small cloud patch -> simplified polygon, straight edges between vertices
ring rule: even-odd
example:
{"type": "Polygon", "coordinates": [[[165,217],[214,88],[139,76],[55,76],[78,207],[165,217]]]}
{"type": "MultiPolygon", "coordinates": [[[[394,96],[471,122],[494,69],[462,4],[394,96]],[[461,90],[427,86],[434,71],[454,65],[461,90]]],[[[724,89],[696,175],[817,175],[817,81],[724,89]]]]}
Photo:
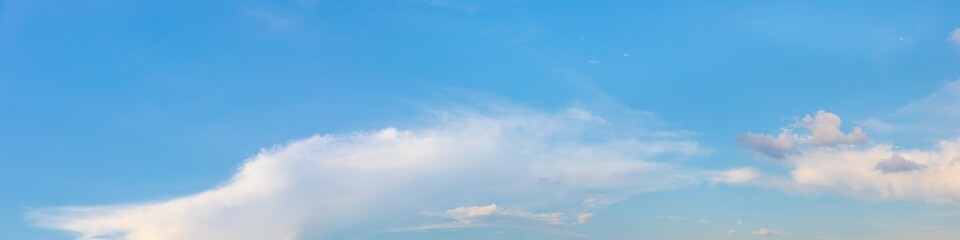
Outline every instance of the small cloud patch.
{"type": "Polygon", "coordinates": [[[887,173],[908,172],[922,169],[926,167],[926,166],[907,159],[898,154],[893,154],[891,158],[879,161],[875,167],[875,169],[883,173],[887,173]]]}

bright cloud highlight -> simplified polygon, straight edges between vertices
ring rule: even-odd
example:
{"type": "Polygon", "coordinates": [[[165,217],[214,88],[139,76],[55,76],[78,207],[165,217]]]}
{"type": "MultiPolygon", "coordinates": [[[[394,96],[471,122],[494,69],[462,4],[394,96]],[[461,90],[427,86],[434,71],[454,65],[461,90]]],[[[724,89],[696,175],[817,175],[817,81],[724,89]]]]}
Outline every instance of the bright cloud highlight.
{"type": "Polygon", "coordinates": [[[599,116],[582,109],[572,109],[558,113],[547,113],[510,106],[496,106],[491,114],[462,109],[438,111],[425,127],[409,129],[386,128],[378,131],[316,136],[265,149],[244,163],[230,180],[219,187],[195,194],[158,202],[94,207],[66,207],[36,211],[31,216],[39,225],[76,233],[79,239],[118,239],[141,240],[166,239],[286,239],[342,237],[346,229],[358,226],[384,232],[399,229],[428,230],[432,229],[498,226],[556,233],[560,236],[582,236],[565,229],[569,226],[588,223],[594,216],[593,209],[639,193],[675,188],[696,183],[703,174],[660,161],[702,155],[707,152],[695,142],[648,124],[650,119],[636,118],[647,114],[635,114],[628,117],[599,116]],[[447,223],[423,220],[424,216],[450,219],[447,223]]]}

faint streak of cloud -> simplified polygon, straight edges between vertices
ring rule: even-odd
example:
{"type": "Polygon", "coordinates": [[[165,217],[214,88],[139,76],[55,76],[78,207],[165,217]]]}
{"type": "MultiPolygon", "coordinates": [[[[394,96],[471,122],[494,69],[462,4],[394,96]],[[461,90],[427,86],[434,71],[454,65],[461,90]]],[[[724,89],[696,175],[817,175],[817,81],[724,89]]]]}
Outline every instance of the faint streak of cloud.
{"type": "Polygon", "coordinates": [[[488,227],[507,227],[531,230],[561,235],[581,237],[587,237],[584,235],[563,229],[569,226],[585,223],[593,217],[593,213],[580,213],[573,220],[569,220],[566,214],[558,212],[535,213],[523,211],[503,209],[494,204],[480,206],[462,206],[439,213],[426,211],[420,214],[427,216],[447,218],[454,220],[453,222],[436,224],[426,224],[419,227],[403,229],[399,231],[423,231],[449,229],[488,227]]]}

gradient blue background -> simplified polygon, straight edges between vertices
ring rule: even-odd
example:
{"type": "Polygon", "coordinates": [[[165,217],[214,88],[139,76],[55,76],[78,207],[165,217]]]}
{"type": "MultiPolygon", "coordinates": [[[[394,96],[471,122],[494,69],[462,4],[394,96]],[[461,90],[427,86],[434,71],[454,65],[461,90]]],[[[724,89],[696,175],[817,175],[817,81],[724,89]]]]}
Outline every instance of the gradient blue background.
{"type": "MultiPolygon", "coordinates": [[[[32,227],[24,217],[28,210],[54,206],[93,205],[164,199],[208,189],[227,179],[241,162],[262,148],[319,133],[347,132],[398,125],[418,116],[422,104],[451,101],[464,93],[489,95],[540,109],[561,109],[572,104],[614,103],[656,114],[673,128],[695,131],[695,139],[716,152],[687,164],[707,168],[762,163],[736,146],[735,134],[750,131],[773,132],[796,116],[822,109],[840,114],[850,123],[888,113],[960,77],[960,50],[946,40],[949,32],[960,25],[960,1],[813,1],[791,2],[751,1],[347,1],[49,1],[3,0],[0,11],[0,239],[69,239],[71,235],[32,227]]],[[[796,196],[773,190],[707,185],[686,189],[642,195],[604,210],[607,215],[586,226],[596,239],[647,238],[693,238],[723,234],[737,220],[761,222],[785,232],[842,236],[889,230],[912,224],[960,229],[960,211],[950,206],[896,202],[865,202],[838,196],[796,196]],[[660,214],[709,219],[716,224],[696,228],[656,218],[660,214]]],[[[399,239],[451,238],[442,232],[396,234],[399,239]]],[[[536,233],[519,232],[521,238],[550,238],[536,233]]],[[[898,136],[876,135],[873,139],[890,140],[898,136]]],[[[484,238],[483,233],[453,238],[484,238]]]]}

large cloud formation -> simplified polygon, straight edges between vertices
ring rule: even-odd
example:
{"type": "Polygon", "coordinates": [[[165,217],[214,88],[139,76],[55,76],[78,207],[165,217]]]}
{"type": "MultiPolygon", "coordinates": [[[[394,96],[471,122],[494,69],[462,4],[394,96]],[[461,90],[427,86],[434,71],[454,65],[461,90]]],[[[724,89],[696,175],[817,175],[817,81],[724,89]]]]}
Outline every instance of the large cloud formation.
{"type": "Polygon", "coordinates": [[[953,204],[960,203],[960,161],[960,139],[940,141],[934,148],[925,150],[917,149],[901,149],[890,144],[869,142],[864,131],[856,127],[848,133],[843,133],[840,128],[840,118],[831,112],[819,111],[814,118],[807,116],[794,125],[804,126],[810,132],[791,135],[788,139],[793,147],[771,154],[770,145],[782,144],[780,139],[769,135],[743,135],[750,140],[745,145],[769,156],[776,156],[791,168],[788,177],[784,177],[755,174],[746,182],[800,192],[826,191],[851,195],[863,198],[881,200],[909,200],[953,204]]]}
{"type": "Polygon", "coordinates": [[[556,233],[560,236],[583,236],[569,231],[567,227],[584,223],[594,216],[593,209],[639,193],[678,187],[695,183],[701,174],[672,165],[662,160],[700,155],[708,152],[680,133],[664,131],[649,126],[651,121],[619,121],[647,114],[635,113],[628,118],[602,117],[581,109],[570,109],[557,113],[546,113],[517,107],[499,106],[489,113],[467,110],[438,111],[425,127],[404,130],[393,128],[358,133],[315,136],[266,149],[245,162],[231,179],[219,187],[195,194],[158,202],[91,207],[65,207],[34,211],[31,216],[39,225],[76,233],[79,239],[118,239],[141,240],[166,239],[251,239],[352,238],[352,232],[381,232],[493,226],[508,227],[556,233]]]}

